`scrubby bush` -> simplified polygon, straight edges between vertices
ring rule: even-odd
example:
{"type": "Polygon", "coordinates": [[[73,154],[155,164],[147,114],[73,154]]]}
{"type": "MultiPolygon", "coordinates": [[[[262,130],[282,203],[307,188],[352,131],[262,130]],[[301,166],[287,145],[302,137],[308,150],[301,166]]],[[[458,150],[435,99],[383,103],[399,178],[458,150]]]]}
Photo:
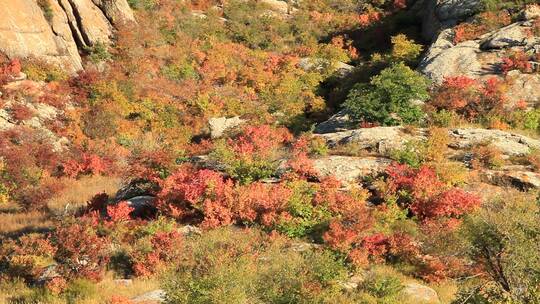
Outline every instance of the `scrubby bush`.
{"type": "Polygon", "coordinates": [[[406,165],[392,165],[387,169],[389,188],[391,192],[396,194],[399,203],[410,208],[413,214],[423,221],[433,220],[442,217],[459,218],[468,213],[475,210],[480,204],[480,198],[475,195],[465,192],[458,188],[447,187],[438,177],[433,169],[425,166],[415,169],[411,168],[406,165]]]}
{"type": "Polygon", "coordinates": [[[233,178],[244,184],[270,177],[276,174],[276,171],[279,165],[278,161],[284,145],[292,140],[292,136],[286,129],[276,129],[266,125],[246,127],[241,134],[226,141],[219,143],[213,154],[213,158],[225,166],[225,171],[233,178]]]}
{"type": "Polygon", "coordinates": [[[345,279],[346,273],[344,266],[330,254],[324,251],[315,251],[297,252],[292,250],[286,240],[278,236],[272,238],[253,230],[217,229],[188,242],[185,247],[182,260],[177,263],[174,270],[165,277],[164,284],[168,303],[230,303],[253,302],[276,303],[320,303],[333,302],[338,296],[348,300],[341,303],[352,303],[352,299],[340,290],[339,281],[345,279]]]}
{"type": "MultiPolygon", "coordinates": [[[[539,212],[537,203],[534,198],[528,195],[514,193],[503,198],[498,198],[485,205],[478,213],[468,217],[463,228],[465,236],[468,242],[468,253],[470,258],[480,266],[487,276],[480,280],[470,293],[475,296],[471,299],[478,299],[478,303],[499,302],[507,302],[524,303],[537,301],[539,296],[537,287],[540,279],[538,275],[540,262],[537,254],[538,248],[538,218],[539,212]]],[[[467,303],[473,303],[470,299],[467,303]]]]}
{"type": "Polygon", "coordinates": [[[473,167],[478,168],[486,167],[490,169],[495,169],[499,168],[505,164],[505,160],[501,151],[497,147],[492,145],[488,143],[482,143],[472,148],[471,153],[472,151],[472,163],[473,167]]]}
{"type": "Polygon", "coordinates": [[[428,80],[402,63],[398,63],[389,68],[382,71],[379,75],[372,78],[370,84],[359,84],[351,91],[344,105],[345,109],[350,112],[353,117],[361,121],[378,123],[382,125],[394,125],[402,123],[409,124],[417,123],[423,118],[423,113],[420,107],[414,104],[415,101],[422,101],[428,98],[428,80]]]}
{"type": "Polygon", "coordinates": [[[66,223],[59,226],[53,234],[52,239],[58,248],[55,253],[54,258],[60,265],[59,271],[67,278],[71,279],[76,278],[84,278],[96,281],[100,280],[104,274],[105,268],[110,258],[109,251],[110,240],[105,237],[99,236],[96,230],[88,221],[78,221],[78,223],[66,223]]]}
{"type": "Polygon", "coordinates": [[[444,80],[443,84],[435,90],[429,103],[429,106],[435,108],[436,111],[451,111],[457,113],[465,119],[471,121],[481,121],[491,116],[502,115],[505,111],[505,107],[507,102],[506,93],[506,84],[502,81],[496,78],[491,78],[484,82],[480,82],[474,79],[464,76],[459,76],[455,77],[449,77],[444,80]]]}
{"type": "Polygon", "coordinates": [[[42,60],[36,59],[28,59],[23,62],[22,71],[27,75],[28,79],[36,81],[46,81],[46,82],[67,80],[68,76],[65,72],[58,67],[42,60]]]}
{"type": "Polygon", "coordinates": [[[528,73],[532,72],[532,65],[530,62],[531,56],[522,51],[518,51],[510,54],[502,59],[501,68],[502,72],[505,74],[513,70],[517,70],[523,73],[528,73]]]}
{"type": "Polygon", "coordinates": [[[466,41],[476,39],[482,35],[508,25],[512,22],[512,18],[509,12],[502,9],[484,12],[475,17],[472,22],[465,22],[457,25],[454,30],[455,30],[454,43],[457,44],[466,41]]]}

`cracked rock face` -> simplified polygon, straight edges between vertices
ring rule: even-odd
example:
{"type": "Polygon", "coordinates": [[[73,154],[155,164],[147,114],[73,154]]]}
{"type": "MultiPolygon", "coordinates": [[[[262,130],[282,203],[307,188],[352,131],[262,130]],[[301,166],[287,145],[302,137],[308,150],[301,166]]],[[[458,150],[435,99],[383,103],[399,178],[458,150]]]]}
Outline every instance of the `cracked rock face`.
{"type": "Polygon", "coordinates": [[[49,0],[50,7],[52,14],[46,17],[43,11],[34,0],[18,0],[16,1],[3,1],[0,11],[0,51],[11,58],[18,58],[35,57],[60,67],[71,73],[82,69],[82,62],[79,52],[99,42],[109,44],[114,32],[114,26],[135,21],[133,14],[126,0],[49,0]]]}

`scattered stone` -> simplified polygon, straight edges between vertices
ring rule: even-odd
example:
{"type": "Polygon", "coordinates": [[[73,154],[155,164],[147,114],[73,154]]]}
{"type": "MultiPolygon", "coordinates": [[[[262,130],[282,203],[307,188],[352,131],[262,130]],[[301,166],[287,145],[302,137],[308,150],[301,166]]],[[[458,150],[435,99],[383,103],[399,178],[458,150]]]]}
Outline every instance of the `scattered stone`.
{"type": "Polygon", "coordinates": [[[352,291],[356,290],[364,280],[364,277],[361,275],[355,275],[351,277],[350,277],[348,281],[344,282],[340,282],[342,283],[340,284],[345,290],[352,291]]]}
{"type": "Polygon", "coordinates": [[[265,4],[271,9],[282,14],[289,14],[297,10],[289,6],[288,2],[277,0],[260,0],[260,2],[265,4]]]}
{"type": "Polygon", "coordinates": [[[41,274],[37,280],[37,281],[38,284],[42,284],[47,282],[54,278],[62,276],[58,273],[57,268],[58,268],[57,264],[54,264],[47,266],[45,269],[41,274]]]}
{"type": "Polygon", "coordinates": [[[321,245],[312,243],[310,242],[295,242],[291,244],[290,249],[295,252],[304,252],[313,250],[321,248],[321,245]]]}
{"type": "Polygon", "coordinates": [[[527,7],[523,10],[521,14],[521,18],[524,20],[532,20],[540,17],[540,5],[536,4],[532,4],[534,5],[527,5],[527,7]]]}
{"type": "Polygon", "coordinates": [[[200,235],[202,234],[202,230],[199,228],[195,226],[189,225],[185,225],[187,226],[180,227],[178,230],[182,235],[187,236],[200,235]]]}

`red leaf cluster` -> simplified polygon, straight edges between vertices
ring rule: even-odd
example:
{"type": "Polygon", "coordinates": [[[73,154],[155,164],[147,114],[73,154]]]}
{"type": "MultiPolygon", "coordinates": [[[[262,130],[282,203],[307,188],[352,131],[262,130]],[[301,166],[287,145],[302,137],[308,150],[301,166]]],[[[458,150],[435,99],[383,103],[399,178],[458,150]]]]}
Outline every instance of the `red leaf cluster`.
{"type": "Polygon", "coordinates": [[[61,272],[65,278],[85,278],[98,281],[102,276],[110,257],[109,252],[109,248],[110,242],[107,238],[98,236],[93,226],[81,218],[80,222],[69,225],[61,226],[53,233],[52,238],[57,245],[58,249],[55,255],[55,260],[59,263],[61,272]]]}
{"type": "Polygon", "coordinates": [[[530,61],[530,56],[523,51],[520,50],[512,53],[512,54],[502,59],[501,68],[502,72],[505,74],[513,70],[518,70],[523,73],[532,73],[532,65],[530,61]]]}
{"type": "Polygon", "coordinates": [[[117,223],[115,222],[120,222],[129,220],[131,219],[130,215],[132,211],[133,213],[134,208],[130,206],[127,202],[123,201],[115,205],[111,205],[107,206],[107,214],[112,222],[117,223]]]}
{"type": "Polygon", "coordinates": [[[81,175],[88,174],[98,175],[106,173],[110,165],[108,162],[101,157],[95,154],[83,153],[80,160],[74,160],[72,159],[65,162],[63,166],[64,170],[63,169],[64,174],[70,177],[75,178],[81,175]]]}
{"type": "Polygon", "coordinates": [[[131,258],[133,262],[133,270],[136,276],[148,276],[154,274],[163,266],[165,262],[169,262],[178,256],[178,252],[182,241],[182,237],[180,233],[176,231],[170,232],[159,232],[152,236],[150,240],[151,248],[151,252],[146,252],[136,251],[131,254],[131,258]]]}
{"type": "Polygon", "coordinates": [[[467,119],[474,119],[481,115],[498,114],[504,112],[504,107],[507,101],[505,83],[497,78],[493,77],[484,82],[480,82],[471,78],[464,76],[459,76],[455,77],[450,77],[446,78],[441,86],[437,88],[429,104],[439,110],[443,109],[450,111],[454,111],[467,119]]]}
{"type": "Polygon", "coordinates": [[[291,133],[285,128],[280,128],[276,129],[266,125],[261,125],[259,126],[249,126],[244,129],[242,134],[236,138],[229,140],[229,144],[237,155],[244,157],[250,157],[256,155],[262,158],[267,156],[285,143],[290,142],[293,138],[291,133]]]}
{"type": "Polygon", "coordinates": [[[387,168],[388,182],[390,190],[394,193],[408,193],[410,196],[401,197],[407,201],[401,203],[406,205],[421,221],[428,221],[443,217],[457,218],[472,211],[480,205],[481,201],[479,197],[458,188],[450,188],[440,181],[435,172],[431,167],[423,166],[418,169],[413,169],[407,165],[397,164],[393,164],[387,168]]]}

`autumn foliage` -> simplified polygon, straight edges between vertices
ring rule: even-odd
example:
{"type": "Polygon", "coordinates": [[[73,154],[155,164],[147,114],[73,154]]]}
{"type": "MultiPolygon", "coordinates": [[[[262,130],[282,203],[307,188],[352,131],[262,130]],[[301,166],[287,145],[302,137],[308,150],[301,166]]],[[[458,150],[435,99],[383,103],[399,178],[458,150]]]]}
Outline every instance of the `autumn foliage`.
{"type": "Polygon", "coordinates": [[[442,110],[453,111],[468,120],[474,120],[484,116],[500,114],[504,112],[507,101],[506,92],[506,86],[504,82],[497,78],[491,78],[484,82],[479,81],[466,76],[447,77],[441,86],[437,88],[429,104],[431,106],[438,110],[442,110]]]}

